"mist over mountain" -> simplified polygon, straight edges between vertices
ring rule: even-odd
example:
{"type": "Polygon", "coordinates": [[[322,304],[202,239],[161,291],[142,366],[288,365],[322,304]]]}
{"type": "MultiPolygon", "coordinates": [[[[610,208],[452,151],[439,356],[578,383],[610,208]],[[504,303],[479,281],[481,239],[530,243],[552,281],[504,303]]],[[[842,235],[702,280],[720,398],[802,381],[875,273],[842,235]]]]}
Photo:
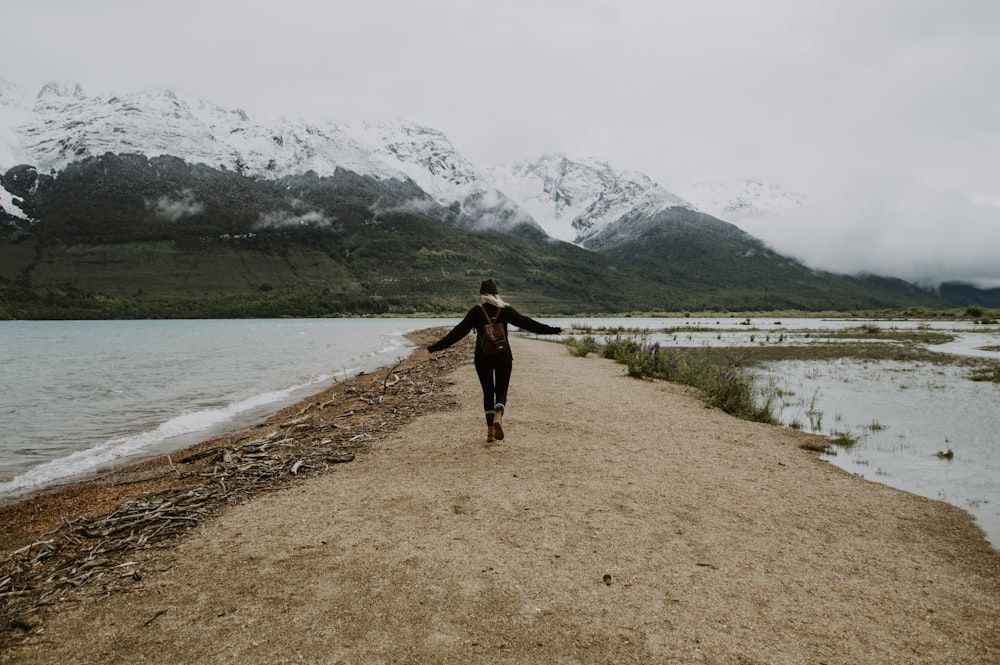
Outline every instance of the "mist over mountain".
{"type": "MultiPolygon", "coordinates": [[[[19,298],[75,302],[103,294],[128,313],[156,312],[182,301],[203,313],[233,315],[273,310],[315,313],[338,311],[439,311],[457,306],[469,284],[486,275],[502,280],[505,290],[550,311],[573,312],[666,309],[846,309],[945,304],[939,296],[900,281],[818,272],[777,253],[746,232],[670,192],[642,173],[617,170],[600,159],[550,155],[482,169],[465,158],[441,131],[402,121],[352,124],[298,119],[263,119],[164,90],[90,96],[77,86],[46,85],[33,101],[12,84],[0,86],[0,259],[0,285],[19,298]]],[[[757,182],[719,214],[749,214],[769,201],[791,205],[791,196],[757,182]]]]}
{"type": "Polygon", "coordinates": [[[752,220],[770,214],[801,210],[813,204],[806,196],[788,191],[774,184],[752,179],[739,181],[700,182],[690,186],[685,193],[697,206],[701,211],[721,219],[736,223],[752,220]]]}

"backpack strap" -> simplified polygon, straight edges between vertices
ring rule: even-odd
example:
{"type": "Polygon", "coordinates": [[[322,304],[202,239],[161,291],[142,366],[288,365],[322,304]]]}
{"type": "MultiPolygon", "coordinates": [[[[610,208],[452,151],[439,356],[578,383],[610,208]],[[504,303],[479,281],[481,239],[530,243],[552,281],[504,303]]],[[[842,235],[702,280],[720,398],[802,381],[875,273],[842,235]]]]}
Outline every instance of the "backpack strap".
{"type": "Polygon", "coordinates": [[[483,313],[486,319],[487,323],[491,324],[496,322],[499,317],[499,309],[495,318],[491,318],[489,315],[483,304],[480,304],[479,306],[483,313]]]}

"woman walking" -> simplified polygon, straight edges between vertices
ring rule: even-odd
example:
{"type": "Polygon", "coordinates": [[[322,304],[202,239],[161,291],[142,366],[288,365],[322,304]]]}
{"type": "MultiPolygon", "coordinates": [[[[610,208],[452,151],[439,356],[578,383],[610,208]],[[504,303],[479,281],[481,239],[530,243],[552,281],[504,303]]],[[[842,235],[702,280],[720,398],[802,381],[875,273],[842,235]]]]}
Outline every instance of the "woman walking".
{"type": "Polygon", "coordinates": [[[512,324],[522,329],[538,334],[561,334],[563,329],[546,325],[524,316],[499,297],[497,286],[493,279],[482,281],[480,289],[483,303],[470,309],[461,322],[440,340],[428,346],[430,352],[440,351],[456,343],[475,328],[477,336],[474,364],[483,392],[483,401],[487,427],[487,442],[504,439],[502,421],[506,406],[507,394],[511,376],[513,357],[507,339],[507,325],[512,324]],[[502,339],[499,344],[491,344],[492,330],[491,324],[498,324],[502,332],[502,339]]]}

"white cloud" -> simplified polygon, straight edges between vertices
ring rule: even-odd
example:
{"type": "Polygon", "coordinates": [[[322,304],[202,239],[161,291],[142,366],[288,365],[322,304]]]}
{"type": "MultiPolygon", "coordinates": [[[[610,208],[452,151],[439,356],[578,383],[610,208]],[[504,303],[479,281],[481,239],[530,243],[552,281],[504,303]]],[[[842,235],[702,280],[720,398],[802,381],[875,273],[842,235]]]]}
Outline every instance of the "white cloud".
{"type": "Polygon", "coordinates": [[[314,227],[325,227],[331,224],[332,220],[324,214],[318,211],[297,212],[283,211],[274,211],[262,214],[257,225],[259,228],[270,227],[274,228],[285,227],[301,227],[305,226],[314,227]]]}
{"type": "Polygon", "coordinates": [[[154,201],[150,200],[145,201],[146,208],[153,211],[157,215],[173,223],[183,218],[201,214],[204,210],[204,204],[198,201],[193,191],[186,189],[171,196],[164,195],[154,201]]]}
{"type": "Polygon", "coordinates": [[[520,225],[526,224],[537,227],[535,221],[506,196],[495,190],[489,190],[466,198],[462,203],[462,216],[464,221],[472,224],[474,228],[485,230],[501,229],[514,230],[520,225]]]}
{"type": "Polygon", "coordinates": [[[813,267],[843,273],[871,273],[898,277],[912,282],[931,285],[943,281],[966,281],[982,287],[1000,287],[1000,270],[996,253],[1000,243],[1000,205],[974,202],[962,193],[904,181],[896,181],[846,188],[837,195],[818,201],[811,208],[770,215],[741,223],[741,227],[771,244],[777,251],[797,257],[813,267]]]}

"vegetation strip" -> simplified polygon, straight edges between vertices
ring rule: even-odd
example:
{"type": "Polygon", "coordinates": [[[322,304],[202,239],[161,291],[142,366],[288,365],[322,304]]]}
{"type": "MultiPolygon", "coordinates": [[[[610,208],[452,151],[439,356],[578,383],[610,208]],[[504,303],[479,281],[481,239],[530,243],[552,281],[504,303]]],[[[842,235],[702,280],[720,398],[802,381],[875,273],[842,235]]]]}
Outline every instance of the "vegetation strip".
{"type": "Polygon", "coordinates": [[[629,375],[638,378],[649,378],[677,382],[695,387],[704,391],[708,403],[732,415],[748,420],[773,424],[777,424],[770,401],[765,399],[762,404],[758,404],[757,393],[752,378],[746,375],[740,362],[734,359],[723,365],[685,353],[674,354],[655,343],[651,344],[626,338],[609,339],[602,346],[592,337],[588,336],[580,340],[571,337],[565,343],[573,355],[584,356],[593,352],[626,365],[629,375]]]}

